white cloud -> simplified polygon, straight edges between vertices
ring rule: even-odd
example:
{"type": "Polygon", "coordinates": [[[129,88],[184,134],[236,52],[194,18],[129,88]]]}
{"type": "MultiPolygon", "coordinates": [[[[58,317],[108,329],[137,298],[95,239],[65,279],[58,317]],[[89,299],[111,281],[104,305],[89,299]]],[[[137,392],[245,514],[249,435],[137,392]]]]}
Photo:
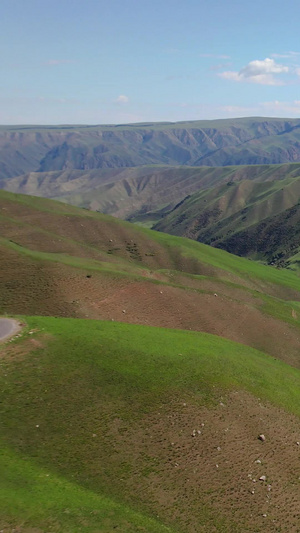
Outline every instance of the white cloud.
{"type": "Polygon", "coordinates": [[[284,82],[279,78],[275,78],[276,75],[289,72],[289,67],[280,64],[275,62],[274,59],[267,58],[263,60],[255,60],[250,62],[239,71],[226,71],[218,74],[220,77],[234,81],[241,82],[246,82],[267,85],[284,85],[284,82]]]}
{"type": "Polygon", "coordinates": [[[119,95],[117,99],[116,98],[116,103],[123,104],[125,104],[129,102],[129,97],[125,95],[119,95]]]}

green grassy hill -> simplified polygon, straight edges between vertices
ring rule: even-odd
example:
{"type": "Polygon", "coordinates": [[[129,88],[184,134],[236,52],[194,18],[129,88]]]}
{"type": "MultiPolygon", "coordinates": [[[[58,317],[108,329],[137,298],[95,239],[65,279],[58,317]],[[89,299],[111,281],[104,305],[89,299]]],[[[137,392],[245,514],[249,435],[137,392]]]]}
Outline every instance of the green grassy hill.
{"type": "Polygon", "coordinates": [[[24,326],[21,333],[0,346],[0,460],[1,464],[0,529],[27,533],[48,531],[125,532],[245,532],[297,530],[298,519],[299,471],[300,290],[299,277],[292,272],[269,267],[190,240],[153,231],[107,216],[50,200],[0,191],[1,248],[0,261],[0,313],[17,316],[24,326]],[[265,443],[258,439],[260,433],[266,435],[265,443]]]}
{"type": "Polygon", "coordinates": [[[223,532],[296,530],[299,467],[297,442],[300,438],[299,409],[300,371],[258,351],[211,335],[108,322],[40,317],[26,317],[27,327],[22,337],[1,347],[1,462],[0,524],[4,530],[37,531],[135,531],[168,532],[219,531],[223,532]],[[258,441],[258,435],[264,433],[266,442],[258,441]],[[267,481],[258,481],[264,474],[267,481]]]}

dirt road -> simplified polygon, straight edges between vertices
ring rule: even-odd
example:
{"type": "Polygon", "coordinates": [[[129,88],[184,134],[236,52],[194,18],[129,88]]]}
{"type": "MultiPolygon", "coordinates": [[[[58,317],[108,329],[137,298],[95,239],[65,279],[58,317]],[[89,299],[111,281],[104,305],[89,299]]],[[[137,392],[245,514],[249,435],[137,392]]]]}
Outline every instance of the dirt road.
{"type": "Polygon", "coordinates": [[[7,318],[0,318],[0,342],[6,339],[11,336],[18,331],[20,326],[16,320],[7,318]]]}

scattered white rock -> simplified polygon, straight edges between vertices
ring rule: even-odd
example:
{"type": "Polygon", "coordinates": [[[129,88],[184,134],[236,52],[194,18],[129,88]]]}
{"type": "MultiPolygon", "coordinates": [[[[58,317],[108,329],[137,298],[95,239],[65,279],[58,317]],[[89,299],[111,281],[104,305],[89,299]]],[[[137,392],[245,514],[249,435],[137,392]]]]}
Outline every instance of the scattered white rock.
{"type": "Polygon", "coordinates": [[[258,459],[254,462],[257,464],[261,464],[261,461],[262,460],[258,459]]]}
{"type": "Polygon", "coordinates": [[[264,434],[260,434],[258,437],[258,438],[260,441],[265,442],[266,440],[266,438],[264,434]]]}
{"type": "Polygon", "coordinates": [[[221,451],[221,447],[219,445],[217,448],[217,451],[221,451]]]}
{"type": "Polygon", "coordinates": [[[267,478],[265,477],[267,476],[263,475],[258,479],[261,481],[265,482],[267,478]]]}
{"type": "Polygon", "coordinates": [[[39,428],[39,424],[38,425],[37,423],[36,428],[39,428]]]}
{"type": "Polygon", "coordinates": [[[122,313],[126,313],[126,310],[122,310],[122,313]]]}

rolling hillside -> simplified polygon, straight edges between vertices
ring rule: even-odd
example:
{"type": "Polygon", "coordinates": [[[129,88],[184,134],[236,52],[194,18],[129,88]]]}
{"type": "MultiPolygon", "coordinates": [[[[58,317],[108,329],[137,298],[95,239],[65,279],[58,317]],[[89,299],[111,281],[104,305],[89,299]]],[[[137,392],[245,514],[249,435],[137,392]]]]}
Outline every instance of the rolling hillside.
{"type": "Polygon", "coordinates": [[[294,274],[263,266],[195,242],[144,229],[117,219],[48,200],[2,192],[0,197],[1,229],[1,273],[0,310],[14,314],[17,305],[19,314],[32,314],[115,320],[157,326],[191,329],[224,336],[228,338],[283,357],[297,358],[300,346],[293,316],[297,311],[289,301],[299,301],[299,278],[294,274]],[[291,330],[291,351],[286,355],[284,334],[291,330]],[[287,323],[278,322],[277,317],[286,315],[287,323]],[[245,320],[250,322],[246,332],[244,326],[245,320]]]}
{"type": "Polygon", "coordinates": [[[299,405],[300,375],[300,280],[294,273],[261,265],[193,241],[145,229],[118,219],[50,200],[0,191],[1,238],[0,243],[0,310],[2,314],[18,316],[23,328],[15,337],[0,346],[1,433],[0,527],[5,531],[37,532],[47,531],[184,533],[297,530],[298,521],[300,416],[299,405]]]}
{"type": "Polygon", "coordinates": [[[298,255],[300,240],[298,214],[298,207],[300,196],[300,164],[295,163],[280,165],[254,165],[231,167],[144,167],[124,169],[105,169],[93,171],[69,171],[42,173],[32,173],[7,181],[7,190],[57,198],[66,202],[109,214],[169,233],[190,238],[225,249],[232,253],[257,259],[270,264],[298,268],[298,255]]]}
{"type": "Polygon", "coordinates": [[[300,371],[253,349],[206,334],[108,322],[42,317],[27,317],[24,335],[1,347],[1,469],[0,524],[4,531],[40,532],[44,531],[101,532],[155,532],[159,533],[292,531],[297,531],[298,523],[300,414],[299,409],[300,371]],[[264,434],[264,443],[257,438],[264,434]]]}

